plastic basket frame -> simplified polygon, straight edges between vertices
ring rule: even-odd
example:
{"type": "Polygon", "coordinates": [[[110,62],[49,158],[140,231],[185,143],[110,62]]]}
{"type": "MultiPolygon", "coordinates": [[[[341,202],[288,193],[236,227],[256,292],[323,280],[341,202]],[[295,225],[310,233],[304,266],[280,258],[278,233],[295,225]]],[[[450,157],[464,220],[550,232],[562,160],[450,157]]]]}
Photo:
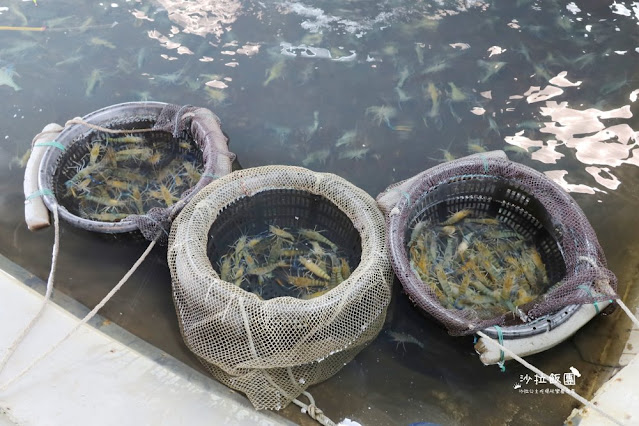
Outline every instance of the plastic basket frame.
{"type": "MultiPolygon", "coordinates": [[[[51,211],[57,204],[60,217],[74,226],[88,231],[109,234],[122,234],[133,233],[138,230],[138,224],[126,218],[117,222],[110,222],[93,220],[80,217],[72,213],[57,200],[57,181],[56,176],[62,160],[68,155],[74,155],[74,145],[83,143],[85,138],[96,131],[84,125],[74,124],[66,127],[57,137],[56,141],[65,147],[64,151],[54,146],[48,147],[42,159],[38,180],[40,190],[44,192],[43,199],[47,208],[51,211]]],[[[132,126],[131,133],[135,133],[135,129],[147,128],[155,122],[162,111],[168,104],[163,102],[147,101],[149,102],[130,102],[112,105],[85,115],[82,120],[92,124],[104,127],[127,129],[132,126]]]]}
{"type": "MultiPolygon", "coordinates": [[[[413,185],[404,193],[397,206],[399,210],[408,209],[408,215],[389,215],[389,240],[392,257],[401,252],[401,259],[394,258],[392,264],[400,281],[412,300],[420,296],[405,287],[409,279],[419,279],[416,273],[409,268],[398,269],[395,262],[409,262],[406,246],[410,233],[411,225],[427,217],[435,217],[437,221],[444,221],[450,214],[465,208],[469,208],[486,216],[495,217],[512,227],[525,237],[531,239],[537,247],[548,270],[550,282],[558,282],[566,274],[562,240],[570,237],[553,225],[552,217],[544,207],[518,179],[501,176],[492,173],[460,174],[454,176],[454,171],[446,178],[433,184],[425,179],[421,184],[413,185]],[[403,274],[412,274],[410,278],[403,274]]],[[[566,322],[582,306],[578,305],[569,305],[553,313],[548,314],[523,324],[501,326],[504,339],[524,338],[544,333],[566,322]]],[[[434,309],[451,321],[460,324],[465,320],[458,317],[441,306],[434,295],[421,296],[421,304],[434,309]]],[[[516,166],[522,171],[538,177],[540,172],[519,164],[516,166]]],[[[486,327],[483,331],[490,336],[497,338],[497,330],[493,327],[486,327]]],[[[553,185],[559,197],[567,196],[559,186],[553,185]]],[[[467,170],[467,163],[459,166],[460,171],[467,170]]],[[[432,316],[427,309],[422,309],[427,315],[432,316]]]]}

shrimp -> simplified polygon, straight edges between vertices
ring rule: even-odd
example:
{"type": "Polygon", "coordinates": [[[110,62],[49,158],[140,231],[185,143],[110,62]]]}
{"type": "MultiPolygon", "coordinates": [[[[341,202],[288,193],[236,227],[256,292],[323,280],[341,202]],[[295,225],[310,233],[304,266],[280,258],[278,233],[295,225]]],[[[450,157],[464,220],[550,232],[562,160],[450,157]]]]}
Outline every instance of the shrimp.
{"type": "Polygon", "coordinates": [[[89,192],[88,188],[90,184],[93,181],[89,178],[85,178],[82,182],[74,184],[70,186],[68,191],[67,192],[67,196],[70,192],[74,197],[78,198],[78,194],[76,193],[76,189],[82,192],[89,192]]]}
{"type": "Polygon", "coordinates": [[[276,226],[272,225],[269,226],[269,231],[275,236],[284,239],[292,241],[295,239],[293,235],[286,231],[276,226]]]}
{"type": "Polygon", "coordinates": [[[178,201],[180,197],[178,197],[173,193],[164,185],[160,185],[160,192],[162,196],[162,198],[168,207],[174,204],[174,201],[178,201]]]}
{"type": "Polygon", "coordinates": [[[428,256],[422,253],[421,252],[417,259],[416,265],[418,269],[421,273],[420,275],[422,274],[427,276],[430,268],[429,267],[428,256]]]}
{"type": "Polygon", "coordinates": [[[117,167],[117,160],[114,148],[108,147],[105,149],[105,153],[102,161],[106,161],[106,163],[113,167],[117,167]]]}
{"type": "Polygon", "coordinates": [[[331,262],[331,285],[335,286],[343,281],[343,278],[341,274],[341,263],[335,254],[330,254],[331,262]]]}
{"type": "Polygon", "coordinates": [[[518,306],[520,306],[530,302],[535,299],[534,298],[534,297],[527,293],[524,289],[520,289],[518,292],[518,298],[516,302],[514,303],[518,306]]]}
{"type": "Polygon", "coordinates": [[[417,240],[419,237],[423,237],[423,231],[426,226],[429,225],[429,221],[421,221],[416,224],[411,232],[411,238],[410,236],[409,246],[413,245],[417,240]]]}
{"type": "Polygon", "coordinates": [[[321,243],[325,244],[335,251],[338,249],[338,246],[318,232],[313,230],[307,229],[300,229],[299,234],[308,239],[317,241],[321,243]]]}
{"type": "Polygon", "coordinates": [[[150,156],[147,160],[151,165],[156,165],[161,161],[162,157],[162,156],[161,152],[156,152],[150,156]]]}
{"type": "Polygon", "coordinates": [[[456,233],[456,229],[454,226],[450,225],[445,225],[447,226],[443,226],[441,230],[442,232],[443,233],[448,236],[452,236],[456,233]]]}
{"type": "Polygon", "coordinates": [[[279,261],[279,262],[269,265],[261,267],[250,269],[247,272],[248,275],[264,276],[270,274],[274,270],[278,268],[286,268],[291,266],[283,261],[279,261]]]}
{"type": "Polygon", "coordinates": [[[263,240],[262,237],[254,237],[246,243],[246,247],[253,249],[254,248],[263,240]]]}
{"type": "Polygon", "coordinates": [[[131,149],[126,149],[119,151],[115,153],[116,162],[119,161],[123,161],[131,159],[136,160],[142,161],[147,160],[154,154],[151,148],[129,148],[131,149]]]}
{"type": "Polygon", "coordinates": [[[515,278],[516,278],[513,272],[512,271],[508,271],[505,276],[503,282],[502,292],[501,297],[506,300],[510,299],[510,294],[515,284],[515,278]]]}
{"type": "Polygon", "coordinates": [[[311,241],[311,244],[313,248],[312,250],[315,255],[321,257],[325,255],[325,253],[323,249],[321,247],[318,241],[311,241]]]}
{"type": "Polygon", "coordinates": [[[99,162],[85,167],[78,171],[72,178],[68,180],[65,184],[68,188],[72,186],[77,182],[81,181],[90,175],[90,174],[99,170],[104,166],[103,161],[99,162]]]}
{"type": "Polygon", "coordinates": [[[128,215],[129,214],[121,213],[90,213],[92,214],[88,214],[89,218],[100,221],[111,222],[115,222],[123,219],[127,217],[128,215]]]}
{"type": "Polygon", "coordinates": [[[293,249],[289,249],[283,250],[280,252],[280,256],[283,257],[293,257],[302,254],[306,254],[307,252],[306,250],[302,250],[295,248],[293,249]]]}
{"type": "Polygon", "coordinates": [[[233,278],[235,281],[238,285],[237,280],[243,279],[243,278],[245,271],[244,266],[240,266],[240,267],[236,269],[234,275],[233,274],[233,278]]]}
{"type": "Polygon", "coordinates": [[[292,285],[299,288],[316,287],[326,287],[329,281],[321,280],[317,280],[312,278],[306,277],[302,277],[289,275],[287,278],[288,282],[292,285]]]}
{"type": "Polygon", "coordinates": [[[256,266],[255,261],[247,249],[245,249],[242,254],[246,263],[249,268],[250,269],[254,269],[256,266]]]}
{"type": "Polygon", "coordinates": [[[424,349],[424,344],[418,340],[413,336],[409,334],[388,330],[387,333],[391,338],[391,340],[397,344],[396,349],[398,348],[400,344],[401,344],[405,352],[405,344],[407,343],[414,344],[418,346],[422,349],[424,349]]]}
{"type": "Polygon", "coordinates": [[[102,146],[100,143],[96,142],[95,144],[94,142],[90,151],[90,155],[89,164],[91,165],[95,164],[99,155],[101,151],[102,146]]]}
{"type": "Polygon", "coordinates": [[[108,186],[120,190],[127,190],[129,186],[130,185],[126,182],[113,179],[108,179],[106,182],[108,186]]]}
{"type": "Polygon", "coordinates": [[[343,279],[345,280],[349,278],[351,274],[350,266],[346,260],[347,259],[341,258],[341,274],[343,279]]]}
{"type": "Polygon", "coordinates": [[[240,260],[240,256],[245,247],[247,239],[247,235],[242,235],[236,242],[234,246],[234,257],[237,263],[240,260]]]}
{"type": "Polygon", "coordinates": [[[187,161],[183,161],[183,165],[191,185],[192,185],[196,183],[200,180],[201,176],[200,172],[199,172],[193,164],[187,161]]]}
{"type": "Polygon", "coordinates": [[[309,260],[308,260],[303,257],[299,257],[299,261],[303,264],[305,268],[309,270],[310,272],[319,277],[326,280],[330,280],[330,277],[326,271],[324,270],[318,265],[309,260]]]}
{"type": "Polygon", "coordinates": [[[439,264],[434,267],[437,279],[445,295],[449,296],[453,295],[453,290],[450,282],[448,281],[447,276],[441,264],[439,264]]]}
{"type": "Polygon", "coordinates": [[[444,222],[443,221],[443,225],[447,226],[448,225],[453,225],[459,222],[471,214],[473,212],[469,209],[465,209],[459,211],[455,213],[451,216],[444,222]]]}
{"type": "Polygon", "coordinates": [[[470,275],[466,274],[464,274],[461,284],[459,288],[459,294],[460,296],[465,294],[469,286],[470,282],[470,275]]]}
{"type": "Polygon", "coordinates": [[[538,251],[534,247],[527,251],[533,263],[537,269],[538,275],[541,275],[542,280],[544,284],[548,284],[548,279],[545,266],[538,251]]]}
{"type": "Polygon", "coordinates": [[[112,199],[105,197],[101,197],[89,195],[86,195],[85,198],[86,199],[95,203],[98,204],[110,207],[121,207],[127,204],[123,201],[112,199]]]}
{"type": "Polygon", "coordinates": [[[231,267],[232,269],[231,261],[230,257],[225,255],[223,258],[224,259],[221,265],[221,279],[225,281],[228,281],[231,277],[231,267]]]}
{"type": "Polygon", "coordinates": [[[280,259],[281,255],[282,247],[282,239],[278,238],[277,238],[275,242],[275,244],[271,245],[271,246],[267,260],[269,264],[276,262],[280,259]]]}
{"type": "Polygon", "coordinates": [[[303,299],[307,300],[316,298],[322,296],[327,293],[331,289],[325,289],[327,290],[322,290],[307,294],[302,296],[303,299]]]}
{"type": "Polygon", "coordinates": [[[145,214],[144,209],[142,201],[142,198],[138,187],[136,186],[131,189],[131,192],[130,197],[133,198],[134,203],[136,208],[138,212],[138,214],[145,214]]]}
{"type": "Polygon", "coordinates": [[[143,144],[145,143],[145,139],[143,137],[130,135],[124,135],[126,136],[116,137],[111,137],[107,136],[106,139],[108,143],[112,143],[116,144],[120,143],[131,144],[143,144]]]}

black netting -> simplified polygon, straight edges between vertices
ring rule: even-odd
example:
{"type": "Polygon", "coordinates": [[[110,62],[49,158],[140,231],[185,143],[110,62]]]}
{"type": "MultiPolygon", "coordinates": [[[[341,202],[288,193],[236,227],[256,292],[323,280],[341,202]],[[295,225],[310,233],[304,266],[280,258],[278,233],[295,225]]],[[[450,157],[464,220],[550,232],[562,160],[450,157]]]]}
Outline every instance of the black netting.
{"type": "Polygon", "coordinates": [[[411,300],[426,313],[442,323],[454,335],[469,334],[493,325],[518,327],[546,316],[559,315],[567,306],[592,303],[616,298],[616,277],[607,269],[605,257],[594,232],[583,212],[567,193],[544,175],[530,168],[511,161],[497,153],[486,153],[455,160],[432,168],[406,181],[393,185],[378,197],[378,202],[387,215],[393,267],[411,300]],[[414,241],[430,237],[430,247],[421,247],[414,241]],[[521,283],[519,291],[514,283],[521,283]]]}
{"type": "Polygon", "coordinates": [[[117,104],[89,114],[66,128],[56,140],[65,149],[51,148],[46,152],[40,177],[40,189],[52,191],[54,195],[44,197],[49,209],[55,202],[61,206],[60,213],[63,218],[77,226],[91,231],[118,234],[139,230],[146,239],[160,238],[160,242],[165,242],[173,219],[194,194],[213,180],[230,172],[235,155],[228,151],[227,139],[222,132],[219,118],[209,110],[188,105],[182,106],[153,102],[117,104]]]}

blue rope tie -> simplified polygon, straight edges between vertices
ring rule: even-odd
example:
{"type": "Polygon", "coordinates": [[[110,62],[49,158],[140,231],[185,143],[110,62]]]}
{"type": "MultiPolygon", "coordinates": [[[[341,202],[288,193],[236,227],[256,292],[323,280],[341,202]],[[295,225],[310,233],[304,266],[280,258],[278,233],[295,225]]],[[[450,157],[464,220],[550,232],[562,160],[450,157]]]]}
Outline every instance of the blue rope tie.
{"type": "Polygon", "coordinates": [[[48,189],[44,189],[42,190],[38,190],[34,192],[25,198],[25,202],[35,198],[43,196],[52,196],[54,195],[52,191],[48,189]]]}
{"type": "Polygon", "coordinates": [[[213,179],[217,179],[221,177],[221,176],[216,175],[216,174],[209,173],[205,173],[201,176],[206,177],[208,177],[213,179]]]}
{"type": "MultiPolygon", "coordinates": [[[[504,352],[500,348],[500,361],[496,364],[499,366],[502,373],[506,371],[505,364],[505,356],[504,352]]],[[[499,344],[503,346],[504,344],[503,333],[501,327],[500,327],[496,325],[494,326],[497,331],[499,344]]]]}
{"type": "Polygon", "coordinates": [[[52,146],[61,150],[61,151],[65,151],[66,147],[60,143],[54,140],[53,141],[45,142],[41,142],[34,144],[34,147],[41,147],[52,146]]]}

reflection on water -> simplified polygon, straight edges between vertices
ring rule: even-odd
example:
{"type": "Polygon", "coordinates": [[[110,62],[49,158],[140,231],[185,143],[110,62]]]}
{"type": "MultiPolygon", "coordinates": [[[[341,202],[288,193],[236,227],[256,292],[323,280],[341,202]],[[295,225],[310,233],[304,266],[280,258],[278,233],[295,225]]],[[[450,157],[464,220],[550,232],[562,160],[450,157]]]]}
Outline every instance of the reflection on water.
{"type": "MultiPolygon", "coordinates": [[[[173,0],[150,2],[116,0],[104,3],[59,1],[53,4],[16,1],[0,8],[3,26],[46,27],[45,31],[0,31],[0,93],[4,99],[0,121],[0,245],[2,253],[44,279],[48,272],[53,231],[29,234],[22,219],[22,159],[32,137],[48,122],[64,123],[68,119],[123,101],[152,100],[209,107],[217,113],[244,167],[285,163],[335,173],[374,195],[390,184],[446,160],[483,150],[504,149],[510,158],[534,167],[573,192],[599,234],[612,268],[620,278],[620,293],[627,293],[626,281],[635,273],[624,266],[635,260],[633,215],[638,204],[635,116],[639,80],[635,72],[638,12],[620,2],[551,3],[532,0],[504,1],[450,0],[325,1],[317,3],[242,0],[192,2],[173,0]]],[[[514,386],[527,371],[509,364],[506,373],[481,365],[472,348],[472,339],[451,337],[412,308],[398,286],[385,329],[374,342],[336,376],[312,389],[320,407],[333,419],[349,417],[368,424],[406,424],[423,421],[445,424],[556,424],[568,414],[573,403],[566,395],[520,393],[514,386]]],[[[170,283],[163,250],[159,248],[104,309],[105,316],[192,365],[200,366],[182,344],[170,295],[170,283]]],[[[141,253],[145,246],[110,240],[73,229],[64,224],[57,288],[91,307],[114,285],[141,253]]],[[[572,366],[582,372],[575,389],[587,396],[612,369],[615,350],[587,342],[605,342],[614,318],[598,318],[556,349],[530,358],[545,372],[564,373],[572,366]]],[[[309,421],[291,406],[282,414],[299,422],[309,421]]]]}

